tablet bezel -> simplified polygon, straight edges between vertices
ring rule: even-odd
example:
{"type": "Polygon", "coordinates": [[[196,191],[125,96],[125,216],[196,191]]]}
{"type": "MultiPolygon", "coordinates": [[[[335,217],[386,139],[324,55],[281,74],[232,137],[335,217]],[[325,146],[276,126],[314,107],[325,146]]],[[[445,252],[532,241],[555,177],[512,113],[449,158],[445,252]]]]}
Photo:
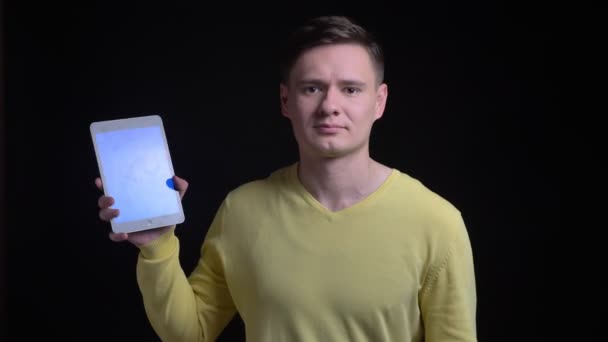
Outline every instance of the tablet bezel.
{"type": "MultiPolygon", "coordinates": [[[[160,129],[167,160],[172,175],[175,174],[162,119],[159,115],[148,115],[150,116],[133,117],[111,120],[93,122],[90,126],[90,132],[93,144],[100,176],[103,184],[106,184],[105,179],[106,179],[100,157],[97,143],[96,134],[134,128],[157,127],[160,129]]],[[[185,218],[179,192],[175,190],[175,198],[179,212],[174,214],[154,217],[149,217],[137,220],[124,222],[117,222],[113,219],[110,221],[113,233],[128,233],[153,229],[166,226],[170,226],[180,224],[184,222],[185,218]]],[[[111,196],[103,187],[104,195],[111,196]]]]}

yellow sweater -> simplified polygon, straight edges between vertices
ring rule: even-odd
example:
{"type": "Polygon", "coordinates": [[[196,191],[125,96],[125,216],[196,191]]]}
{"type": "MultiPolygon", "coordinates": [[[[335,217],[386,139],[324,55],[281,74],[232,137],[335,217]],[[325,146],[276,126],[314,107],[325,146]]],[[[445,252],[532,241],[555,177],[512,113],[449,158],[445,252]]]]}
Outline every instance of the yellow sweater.
{"type": "Polygon", "coordinates": [[[476,294],[472,252],[466,228],[458,210],[413,178],[395,169],[381,187],[366,199],[349,208],[336,212],[329,211],[312,197],[299,182],[295,164],[275,172],[267,178],[245,184],[232,191],[221,204],[202,246],[199,264],[188,277],[179,265],[179,242],[172,230],[141,250],[137,267],[137,278],[151,325],[163,341],[214,341],[238,310],[244,322],[247,342],[290,341],[476,341],[476,294]]]}

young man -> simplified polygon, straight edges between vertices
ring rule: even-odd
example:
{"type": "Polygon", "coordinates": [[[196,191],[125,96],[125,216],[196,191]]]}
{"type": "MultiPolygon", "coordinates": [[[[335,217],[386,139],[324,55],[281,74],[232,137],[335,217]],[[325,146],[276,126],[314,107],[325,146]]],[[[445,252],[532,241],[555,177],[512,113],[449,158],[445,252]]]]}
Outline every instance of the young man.
{"type": "MultiPolygon", "coordinates": [[[[343,17],[324,17],[311,20],[292,36],[285,56],[280,94],[283,115],[291,121],[299,149],[299,161],[274,172],[268,178],[244,184],[228,194],[218,210],[202,246],[199,264],[188,277],[179,265],[179,242],[171,227],[125,235],[110,235],[116,241],[128,239],[141,250],[137,267],[137,276],[147,314],[156,332],[164,341],[213,341],[238,311],[245,322],[247,341],[476,341],[476,294],[472,252],[466,228],[458,210],[410,176],[374,161],[369,154],[369,140],[373,123],[383,115],[388,92],[383,80],[383,56],[380,47],[364,29],[343,17]]],[[[118,215],[118,210],[109,208],[113,201],[110,197],[102,197],[99,202],[101,219],[108,220],[118,215]]],[[[176,185],[184,195],[188,183],[176,177],[176,185]]]]}

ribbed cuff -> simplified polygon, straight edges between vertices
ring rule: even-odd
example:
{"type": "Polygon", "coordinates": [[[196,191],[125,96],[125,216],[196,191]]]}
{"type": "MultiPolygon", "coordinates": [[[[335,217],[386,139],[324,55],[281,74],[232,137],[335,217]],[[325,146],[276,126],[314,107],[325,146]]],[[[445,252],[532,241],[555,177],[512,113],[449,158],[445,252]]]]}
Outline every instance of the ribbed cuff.
{"type": "Polygon", "coordinates": [[[177,243],[177,238],[174,233],[175,227],[169,230],[156,239],[149,243],[144,245],[138,246],[144,259],[152,260],[165,258],[171,254],[175,250],[177,243]]]}

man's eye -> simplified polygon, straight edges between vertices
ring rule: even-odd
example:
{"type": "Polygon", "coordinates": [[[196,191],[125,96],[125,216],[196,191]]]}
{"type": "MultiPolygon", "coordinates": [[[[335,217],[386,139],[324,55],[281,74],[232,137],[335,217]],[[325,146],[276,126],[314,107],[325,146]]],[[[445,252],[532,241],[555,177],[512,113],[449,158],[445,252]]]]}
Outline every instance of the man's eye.
{"type": "Polygon", "coordinates": [[[353,87],[349,87],[345,88],[346,93],[350,95],[358,93],[361,91],[359,88],[353,87]]]}
{"type": "Polygon", "coordinates": [[[303,90],[307,93],[316,93],[320,91],[321,90],[317,87],[313,86],[308,86],[310,87],[307,87],[303,90]]]}

